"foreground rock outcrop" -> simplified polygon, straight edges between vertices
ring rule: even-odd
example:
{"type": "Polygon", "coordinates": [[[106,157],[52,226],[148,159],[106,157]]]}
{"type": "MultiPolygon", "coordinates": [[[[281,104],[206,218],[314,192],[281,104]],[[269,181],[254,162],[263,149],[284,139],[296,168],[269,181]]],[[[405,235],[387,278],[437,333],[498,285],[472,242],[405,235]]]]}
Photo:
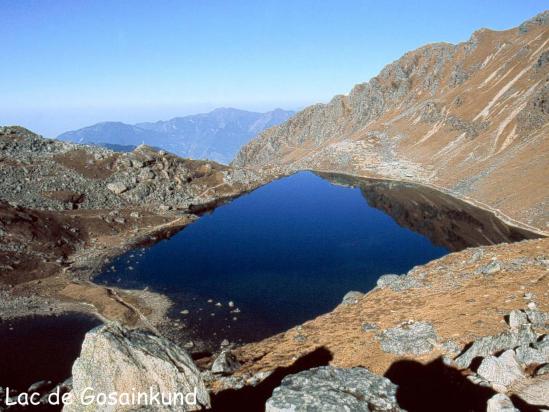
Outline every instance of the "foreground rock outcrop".
{"type": "Polygon", "coordinates": [[[328,104],[317,104],[306,108],[281,125],[265,131],[241,150],[232,165],[253,169],[268,168],[276,174],[286,174],[298,170],[332,171],[367,177],[381,177],[419,182],[442,188],[461,198],[468,198],[509,218],[545,231],[549,193],[547,185],[537,183],[547,179],[547,158],[549,154],[549,84],[547,56],[549,49],[549,11],[545,11],[517,28],[501,31],[482,29],[475,32],[468,41],[459,44],[435,43],[407,53],[396,61],[388,65],[370,81],[356,85],[348,94],[335,96],[328,104]]]}
{"type": "Polygon", "coordinates": [[[290,375],[283,379],[281,385],[275,389],[271,397],[266,404],[266,412],[278,412],[293,411],[297,412],[314,411],[337,412],[341,411],[388,412],[398,412],[403,410],[398,406],[396,398],[396,386],[387,379],[373,374],[364,368],[353,368],[349,369],[335,368],[329,366],[310,369],[294,375],[290,375]]]}
{"type": "Polygon", "coordinates": [[[167,340],[144,331],[129,330],[115,323],[93,329],[86,335],[79,358],[75,362],[72,369],[73,379],[73,388],[71,395],[74,403],[63,408],[64,412],[101,411],[125,411],[134,410],[165,411],[199,410],[210,406],[210,398],[197,368],[188,354],[182,349],[167,340]],[[101,405],[100,393],[105,394],[118,393],[116,405],[101,405]],[[149,397],[134,401],[131,397],[132,393],[136,395],[143,392],[149,397]],[[96,396],[95,400],[86,405],[87,401],[89,396],[96,396]]]}

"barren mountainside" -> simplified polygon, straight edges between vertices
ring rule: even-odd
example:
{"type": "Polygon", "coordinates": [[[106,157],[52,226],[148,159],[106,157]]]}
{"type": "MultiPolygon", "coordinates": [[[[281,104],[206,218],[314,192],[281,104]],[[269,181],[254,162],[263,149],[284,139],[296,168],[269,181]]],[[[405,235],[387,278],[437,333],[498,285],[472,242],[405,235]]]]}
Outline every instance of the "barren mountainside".
{"type": "Polygon", "coordinates": [[[455,45],[446,43],[431,44],[408,53],[389,65],[367,83],[358,84],[346,95],[338,95],[327,104],[316,104],[305,109],[281,125],[265,131],[240,150],[232,166],[250,168],[264,168],[279,176],[304,169],[338,172],[370,177],[381,177],[415,181],[436,187],[500,213],[505,217],[541,231],[547,231],[547,205],[549,186],[540,183],[548,180],[549,160],[549,12],[545,11],[517,28],[503,31],[477,30],[467,42],[455,45]]]}

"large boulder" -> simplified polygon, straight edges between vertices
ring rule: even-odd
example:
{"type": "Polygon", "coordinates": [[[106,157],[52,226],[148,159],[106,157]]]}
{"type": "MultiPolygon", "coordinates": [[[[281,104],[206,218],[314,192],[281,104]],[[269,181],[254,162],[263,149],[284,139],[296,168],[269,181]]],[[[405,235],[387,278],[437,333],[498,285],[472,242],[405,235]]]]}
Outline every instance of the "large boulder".
{"type": "Polygon", "coordinates": [[[397,404],[396,396],[397,386],[386,378],[374,374],[364,368],[352,368],[348,369],[323,366],[304,371],[284,378],[280,386],[275,389],[266,404],[266,412],[283,412],[290,411],[295,412],[318,411],[329,412],[350,411],[363,412],[386,411],[392,412],[403,411],[397,404]]]}
{"type": "Polygon", "coordinates": [[[113,323],[96,328],[87,333],[83,343],[81,353],[72,367],[73,381],[73,389],[71,393],[72,404],[66,405],[62,411],[69,412],[96,411],[113,412],[137,410],[158,411],[184,411],[199,410],[210,406],[210,398],[199,372],[189,355],[185,351],[166,339],[145,331],[128,329],[113,323]],[[115,405],[101,405],[100,395],[117,393],[115,405]],[[148,394],[148,398],[143,397],[136,402],[132,398],[133,393],[135,398],[140,393],[148,394]],[[167,400],[170,395],[169,405],[163,405],[162,400],[167,400]],[[91,404],[85,405],[91,398],[88,396],[95,396],[91,404]]]}

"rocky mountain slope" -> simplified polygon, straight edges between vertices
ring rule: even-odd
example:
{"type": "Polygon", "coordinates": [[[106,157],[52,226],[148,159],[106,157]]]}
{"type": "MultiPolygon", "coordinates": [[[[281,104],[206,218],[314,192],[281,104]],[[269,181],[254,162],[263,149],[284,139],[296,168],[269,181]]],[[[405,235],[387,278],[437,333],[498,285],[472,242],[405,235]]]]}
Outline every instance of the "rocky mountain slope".
{"type": "Polygon", "coordinates": [[[308,107],[281,125],[265,131],[241,150],[232,164],[237,167],[270,169],[273,174],[285,174],[304,169],[332,171],[371,177],[382,177],[419,182],[444,189],[461,198],[468,198],[513,220],[546,232],[549,188],[540,182],[548,180],[549,133],[549,12],[544,12],[516,28],[499,32],[487,29],[477,30],[468,41],[456,45],[444,43],[431,44],[408,53],[389,65],[367,83],[358,84],[346,95],[336,96],[328,103],[308,107]]]}
{"type": "Polygon", "coordinates": [[[179,117],[164,121],[140,123],[133,125],[117,122],[105,122],[59,135],[58,139],[75,143],[126,146],[136,146],[143,144],[164,149],[185,158],[200,159],[208,159],[223,163],[230,162],[240,148],[261,131],[279,124],[287,120],[295,112],[278,109],[264,113],[260,113],[228,108],[220,108],[208,113],[179,117]]]}
{"type": "Polygon", "coordinates": [[[143,145],[129,153],[119,153],[98,147],[79,145],[42,138],[21,127],[0,127],[0,179],[1,185],[0,216],[0,319],[32,313],[52,313],[69,309],[91,311],[109,319],[115,319],[132,324],[140,323],[146,314],[159,321],[167,303],[163,297],[145,291],[131,292],[102,287],[89,282],[89,277],[111,257],[132,246],[154,242],[172,234],[197,218],[196,212],[251,190],[269,179],[259,173],[237,170],[212,162],[184,159],[143,145]]]}

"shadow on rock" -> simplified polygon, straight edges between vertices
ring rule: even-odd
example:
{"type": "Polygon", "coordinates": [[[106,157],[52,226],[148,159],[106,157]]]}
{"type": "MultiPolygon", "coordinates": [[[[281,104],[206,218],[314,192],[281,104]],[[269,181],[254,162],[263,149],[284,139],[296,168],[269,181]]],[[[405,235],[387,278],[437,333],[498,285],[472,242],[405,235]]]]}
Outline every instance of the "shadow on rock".
{"type": "Polygon", "coordinates": [[[477,385],[469,381],[459,370],[444,364],[442,358],[438,358],[427,364],[422,364],[416,361],[406,360],[395,362],[384,375],[398,386],[396,397],[400,407],[410,412],[419,411],[485,411],[488,399],[496,393],[493,389],[477,385]]]}
{"type": "Polygon", "coordinates": [[[246,386],[241,389],[228,389],[220,392],[216,395],[212,397],[212,411],[264,411],[266,402],[271,395],[274,389],[279,386],[282,380],[285,376],[297,373],[312,368],[320,366],[328,365],[333,358],[332,353],[327,348],[321,347],[308,354],[303,356],[287,367],[275,369],[272,374],[256,386],[246,386]]]}

